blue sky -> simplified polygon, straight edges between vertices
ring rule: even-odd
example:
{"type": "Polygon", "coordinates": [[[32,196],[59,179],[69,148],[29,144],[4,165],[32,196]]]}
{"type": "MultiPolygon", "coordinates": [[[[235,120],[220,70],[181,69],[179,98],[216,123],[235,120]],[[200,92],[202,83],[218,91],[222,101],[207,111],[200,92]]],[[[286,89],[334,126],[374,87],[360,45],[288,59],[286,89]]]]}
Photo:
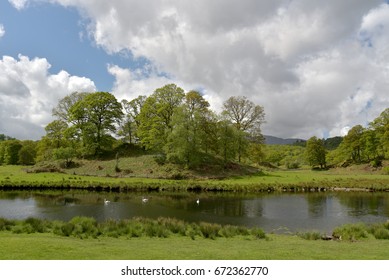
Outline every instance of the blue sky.
{"type": "Polygon", "coordinates": [[[94,81],[98,90],[103,91],[110,91],[113,85],[114,77],[107,72],[107,64],[113,64],[128,68],[139,67],[139,61],[134,61],[130,53],[122,54],[109,54],[100,47],[96,46],[87,33],[86,26],[88,24],[87,20],[83,19],[75,8],[68,8],[58,5],[40,3],[32,4],[29,8],[18,11],[7,1],[0,1],[0,21],[6,28],[6,35],[0,41],[0,56],[7,55],[16,57],[20,54],[25,55],[31,58],[36,57],[45,57],[51,65],[50,72],[56,73],[63,69],[74,75],[88,77],[94,81]]]}
{"type": "Polygon", "coordinates": [[[74,91],[110,91],[119,99],[135,99],[139,94],[149,95],[157,88],[169,83],[175,83],[186,90],[199,89],[217,112],[228,97],[242,95],[265,107],[266,118],[262,131],[273,136],[308,138],[312,136],[327,137],[346,134],[348,129],[358,124],[367,125],[389,105],[389,3],[383,0],[327,0],[271,0],[267,1],[247,0],[142,0],[2,0],[0,7],[0,132],[21,139],[39,139],[44,133],[44,127],[53,120],[51,111],[61,98],[74,91]]]}

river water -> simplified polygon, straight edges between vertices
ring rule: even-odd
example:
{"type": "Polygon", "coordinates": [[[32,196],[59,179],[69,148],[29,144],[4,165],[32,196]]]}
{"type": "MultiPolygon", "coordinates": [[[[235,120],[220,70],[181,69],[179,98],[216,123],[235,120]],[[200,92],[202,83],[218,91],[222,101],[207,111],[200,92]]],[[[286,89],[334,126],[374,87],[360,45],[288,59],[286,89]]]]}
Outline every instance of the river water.
{"type": "Polygon", "coordinates": [[[90,216],[99,221],[110,219],[126,219],[139,216],[152,218],[165,217],[173,217],[190,222],[204,221],[225,224],[242,225],[250,227],[259,227],[268,232],[280,232],[278,233],[316,230],[321,232],[331,233],[334,228],[343,224],[360,222],[369,223],[384,222],[389,219],[389,193],[365,193],[340,192],[312,193],[253,194],[231,193],[189,193],[185,192],[171,193],[158,192],[150,193],[107,193],[85,192],[52,192],[0,191],[0,216],[9,219],[23,219],[31,217],[53,220],[69,220],[75,216],[90,216]],[[111,202],[105,203],[105,199],[111,202]]]}

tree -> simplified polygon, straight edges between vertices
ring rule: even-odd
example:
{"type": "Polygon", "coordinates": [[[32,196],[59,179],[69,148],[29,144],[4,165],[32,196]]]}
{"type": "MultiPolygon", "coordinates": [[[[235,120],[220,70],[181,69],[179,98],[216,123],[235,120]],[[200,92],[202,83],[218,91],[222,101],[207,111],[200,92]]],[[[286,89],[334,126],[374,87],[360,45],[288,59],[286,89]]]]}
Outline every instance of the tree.
{"type": "Polygon", "coordinates": [[[53,152],[54,158],[60,160],[64,160],[64,166],[67,168],[71,166],[72,161],[75,156],[76,158],[77,153],[75,149],[71,147],[62,147],[55,149],[53,152]]]}
{"type": "Polygon", "coordinates": [[[175,109],[181,105],[185,95],[183,90],[174,84],[170,84],[156,90],[152,95],[147,98],[139,114],[136,119],[140,123],[137,132],[143,146],[147,149],[163,152],[164,147],[167,142],[167,136],[171,133],[173,128],[172,124],[172,120],[175,109]]]}
{"type": "Polygon", "coordinates": [[[208,112],[209,103],[203,98],[199,92],[191,91],[185,95],[184,103],[180,106],[176,108],[172,118],[172,130],[169,134],[167,140],[164,150],[167,155],[167,159],[180,162],[185,163],[187,167],[194,166],[198,164],[201,158],[202,149],[201,144],[201,140],[205,135],[201,128],[208,112]]]}
{"type": "Polygon", "coordinates": [[[143,106],[146,100],[146,96],[141,95],[136,98],[130,101],[130,102],[124,99],[121,102],[123,108],[125,112],[124,120],[121,126],[119,131],[119,135],[124,137],[129,143],[134,143],[138,142],[137,129],[140,124],[138,117],[143,106]]]}
{"type": "Polygon", "coordinates": [[[222,157],[226,166],[227,162],[235,158],[238,152],[238,141],[242,140],[240,136],[241,131],[240,131],[227,120],[222,120],[218,122],[218,141],[219,153],[222,157]]]}
{"type": "Polygon", "coordinates": [[[54,148],[58,148],[62,146],[64,144],[65,140],[65,132],[68,127],[67,123],[65,121],[61,120],[54,120],[45,127],[46,134],[47,138],[51,140],[54,148]]]}
{"type": "Polygon", "coordinates": [[[379,140],[379,144],[378,149],[380,154],[383,156],[389,151],[389,108],[386,108],[374,121],[370,123],[370,127],[375,131],[376,135],[379,140]]]}
{"type": "Polygon", "coordinates": [[[319,165],[322,170],[326,165],[326,151],[324,145],[324,141],[314,136],[309,139],[306,144],[306,157],[309,164],[313,167],[319,165]]]}
{"type": "Polygon", "coordinates": [[[66,96],[58,102],[58,104],[52,111],[52,115],[57,117],[59,121],[60,120],[66,123],[73,122],[73,124],[77,124],[77,120],[70,120],[70,109],[78,102],[85,98],[84,97],[91,93],[79,92],[74,92],[66,96]]]}
{"type": "Polygon", "coordinates": [[[95,92],[87,95],[72,106],[69,111],[69,121],[76,123],[75,127],[81,131],[84,146],[88,148],[94,155],[98,155],[102,151],[102,147],[108,146],[113,137],[108,133],[116,133],[116,127],[114,126],[119,124],[123,116],[122,107],[113,95],[107,92],[95,92]]]}
{"type": "Polygon", "coordinates": [[[37,155],[36,144],[36,142],[30,140],[26,140],[21,143],[22,145],[21,149],[19,150],[18,155],[19,161],[18,159],[18,164],[25,165],[31,165],[35,164],[35,160],[37,155]]]}
{"type": "Polygon", "coordinates": [[[3,142],[4,148],[4,158],[3,162],[8,165],[15,165],[19,163],[19,152],[22,148],[23,147],[20,141],[18,140],[6,140],[8,141],[3,142]]]}
{"type": "MultiPolygon", "coordinates": [[[[242,137],[247,133],[254,142],[261,142],[263,138],[260,127],[264,121],[264,116],[265,116],[263,107],[256,105],[245,97],[240,96],[236,97],[231,97],[223,103],[223,113],[235,126],[238,131],[245,133],[240,133],[242,137]]],[[[241,157],[244,151],[243,148],[243,138],[242,138],[237,142],[238,148],[238,161],[241,162],[241,157]]]]}
{"type": "Polygon", "coordinates": [[[364,128],[360,125],[356,125],[349,130],[347,135],[344,138],[341,144],[342,147],[347,155],[355,162],[360,163],[362,160],[362,156],[363,144],[362,137],[364,132],[364,128]]]}

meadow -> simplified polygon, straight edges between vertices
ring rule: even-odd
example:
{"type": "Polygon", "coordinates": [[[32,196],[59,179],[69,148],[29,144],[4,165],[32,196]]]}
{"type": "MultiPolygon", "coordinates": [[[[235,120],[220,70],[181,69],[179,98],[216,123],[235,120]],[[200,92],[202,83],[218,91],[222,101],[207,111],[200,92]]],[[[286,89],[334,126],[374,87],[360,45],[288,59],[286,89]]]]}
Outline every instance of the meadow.
{"type": "Polygon", "coordinates": [[[47,165],[42,167],[14,166],[0,166],[0,188],[58,188],[65,189],[76,188],[94,190],[122,191],[141,190],[159,190],[182,191],[192,190],[201,191],[243,191],[247,192],[264,191],[327,191],[332,190],[389,191],[389,176],[381,172],[368,170],[363,166],[353,169],[344,169],[340,168],[323,171],[314,171],[309,169],[289,170],[262,170],[254,172],[250,170],[242,170],[226,174],[222,172],[216,172],[217,176],[208,176],[208,171],[199,175],[199,171],[194,172],[168,165],[164,166],[153,165],[144,160],[138,158],[120,162],[121,172],[115,172],[114,161],[89,161],[76,168],[62,169],[52,165],[47,165]],[[137,164],[143,166],[133,168],[137,164]],[[143,167],[146,163],[148,168],[143,167]],[[145,170],[149,170],[146,175],[145,170]]]}

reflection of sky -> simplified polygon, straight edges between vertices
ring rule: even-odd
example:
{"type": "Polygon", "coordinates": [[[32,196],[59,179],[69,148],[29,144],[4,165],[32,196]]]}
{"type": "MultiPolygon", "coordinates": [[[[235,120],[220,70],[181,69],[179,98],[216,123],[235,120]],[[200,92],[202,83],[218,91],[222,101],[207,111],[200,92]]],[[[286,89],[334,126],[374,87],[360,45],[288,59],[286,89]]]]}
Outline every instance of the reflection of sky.
{"type": "Polygon", "coordinates": [[[200,204],[196,203],[197,195],[186,193],[179,195],[163,194],[150,194],[147,204],[142,202],[142,196],[138,194],[107,194],[111,203],[104,205],[104,194],[93,193],[73,195],[62,194],[55,196],[44,195],[40,192],[39,196],[24,199],[16,198],[8,199],[7,197],[0,199],[0,216],[10,219],[23,219],[31,216],[46,219],[69,220],[76,216],[89,216],[101,221],[109,219],[129,219],[135,217],[148,217],[152,218],[165,217],[170,217],[193,222],[204,221],[225,224],[256,226],[264,229],[269,232],[282,230],[295,232],[299,231],[316,230],[329,233],[337,226],[347,223],[363,222],[367,223],[382,222],[388,220],[389,194],[384,194],[372,196],[368,194],[340,194],[336,193],[292,194],[260,194],[256,196],[250,195],[217,195],[204,193],[200,194],[200,204]]]}
{"type": "Polygon", "coordinates": [[[36,205],[36,201],[32,198],[27,198],[29,199],[16,199],[10,200],[4,199],[0,199],[0,217],[4,217],[8,219],[24,219],[30,217],[34,217],[39,216],[36,205]]]}

